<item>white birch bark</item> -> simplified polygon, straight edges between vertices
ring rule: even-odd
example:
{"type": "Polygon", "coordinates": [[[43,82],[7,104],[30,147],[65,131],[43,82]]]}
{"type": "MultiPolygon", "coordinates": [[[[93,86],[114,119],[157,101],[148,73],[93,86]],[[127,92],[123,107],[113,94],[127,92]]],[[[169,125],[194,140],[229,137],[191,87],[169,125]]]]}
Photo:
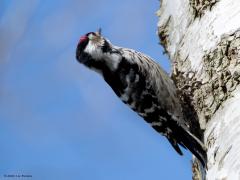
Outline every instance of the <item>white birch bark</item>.
{"type": "MultiPolygon", "coordinates": [[[[158,12],[159,19],[158,28],[158,32],[161,42],[169,56],[172,62],[172,66],[173,70],[172,75],[183,96],[190,96],[190,101],[188,102],[195,112],[198,121],[202,129],[205,130],[204,135],[204,142],[207,148],[207,152],[208,160],[207,164],[208,168],[203,176],[209,180],[240,180],[240,89],[239,85],[240,81],[240,0],[161,0],[161,6],[158,12]]],[[[197,179],[198,175],[196,168],[194,171],[194,178],[197,179]]]]}

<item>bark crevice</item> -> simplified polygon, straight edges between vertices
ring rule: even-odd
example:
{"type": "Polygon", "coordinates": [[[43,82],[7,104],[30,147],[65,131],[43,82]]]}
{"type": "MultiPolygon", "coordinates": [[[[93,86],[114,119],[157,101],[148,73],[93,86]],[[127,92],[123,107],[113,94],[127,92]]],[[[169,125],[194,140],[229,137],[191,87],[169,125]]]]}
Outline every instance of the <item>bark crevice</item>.
{"type": "MultiPolygon", "coordinates": [[[[182,59],[179,52],[175,55],[174,63],[174,68],[172,76],[175,83],[181,94],[182,99],[189,99],[183,103],[189,106],[183,105],[187,108],[192,107],[189,109],[194,110],[194,117],[203,117],[200,119],[206,121],[202,124],[206,124],[210,120],[213,115],[222,105],[226,100],[232,96],[232,93],[240,83],[240,32],[239,30],[229,35],[224,35],[219,43],[217,44],[216,48],[205,54],[202,59],[203,61],[203,67],[200,73],[205,76],[199,77],[196,72],[191,71],[188,58],[182,59]]],[[[191,116],[187,115],[185,116],[192,119],[191,116]]],[[[194,127],[198,128],[197,122],[194,127]]]]}
{"type": "Polygon", "coordinates": [[[164,53],[168,54],[167,48],[165,47],[168,47],[170,43],[169,38],[169,31],[171,20],[171,16],[169,16],[168,20],[160,27],[158,29],[158,34],[160,41],[159,43],[163,46],[165,52],[164,53]]]}
{"type": "Polygon", "coordinates": [[[199,18],[197,17],[201,18],[204,14],[206,11],[210,11],[213,7],[219,0],[189,0],[190,7],[191,7],[194,18],[199,18]]]}

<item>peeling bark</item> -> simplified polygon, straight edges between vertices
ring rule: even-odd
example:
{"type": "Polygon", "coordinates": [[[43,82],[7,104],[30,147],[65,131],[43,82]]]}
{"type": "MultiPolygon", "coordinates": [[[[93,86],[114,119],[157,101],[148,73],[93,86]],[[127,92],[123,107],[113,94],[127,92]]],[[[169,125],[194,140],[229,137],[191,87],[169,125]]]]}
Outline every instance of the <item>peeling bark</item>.
{"type": "Polygon", "coordinates": [[[240,179],[240,94],[239,90],[240,74],[240,1],[232,0],[181,0],[181,2],[177,0],[162,0],[160,8],[158,12],[159,19],[158,28],[158,32],[161,43],[164,47],[170,58],[172,63],[172,77],[179,91],[185,117],[189,122],[191,126],[191,132],[203,140],[207,148],[208,162],[208,168],[205,175],[197,162],[193,162],[193,179],[240,179]]]}

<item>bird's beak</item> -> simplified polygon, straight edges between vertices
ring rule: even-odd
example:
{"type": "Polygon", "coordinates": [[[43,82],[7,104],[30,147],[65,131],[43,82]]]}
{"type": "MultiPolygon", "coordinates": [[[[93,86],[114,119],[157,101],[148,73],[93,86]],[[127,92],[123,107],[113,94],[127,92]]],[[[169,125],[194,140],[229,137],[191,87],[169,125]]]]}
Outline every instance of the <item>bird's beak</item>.
{"type": "Polygon", "coordinates": [[[98,36],[101,36],[102,29],[100,28],[99,28],[96,33],[98,36]]]}

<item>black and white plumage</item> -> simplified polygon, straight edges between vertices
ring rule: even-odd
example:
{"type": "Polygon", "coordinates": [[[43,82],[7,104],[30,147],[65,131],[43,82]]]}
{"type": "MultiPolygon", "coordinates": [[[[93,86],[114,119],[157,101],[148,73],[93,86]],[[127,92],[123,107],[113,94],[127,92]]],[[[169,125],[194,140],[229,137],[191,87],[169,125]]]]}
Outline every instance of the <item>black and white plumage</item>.
{"type": "Polygon", "coordinates": [[[179,145],[190,150],[201,162],[204,167],[206,158],[204,146],[201,141],[192,134],[184,122],[180,104],[176,93],[176,89],[171,79],[158,64],[149,57],[141,53],[134,50],[115,46],[108,40],[101,36],[100,32],[91,32],[81,37],[77,47],[76,56],[77,60],[89,68],[101,74],[105,80],[110,86],[119,98],[132,109],[136,112],[159,133],[166,137],[177,152],[182,155],[179,145]]]}

